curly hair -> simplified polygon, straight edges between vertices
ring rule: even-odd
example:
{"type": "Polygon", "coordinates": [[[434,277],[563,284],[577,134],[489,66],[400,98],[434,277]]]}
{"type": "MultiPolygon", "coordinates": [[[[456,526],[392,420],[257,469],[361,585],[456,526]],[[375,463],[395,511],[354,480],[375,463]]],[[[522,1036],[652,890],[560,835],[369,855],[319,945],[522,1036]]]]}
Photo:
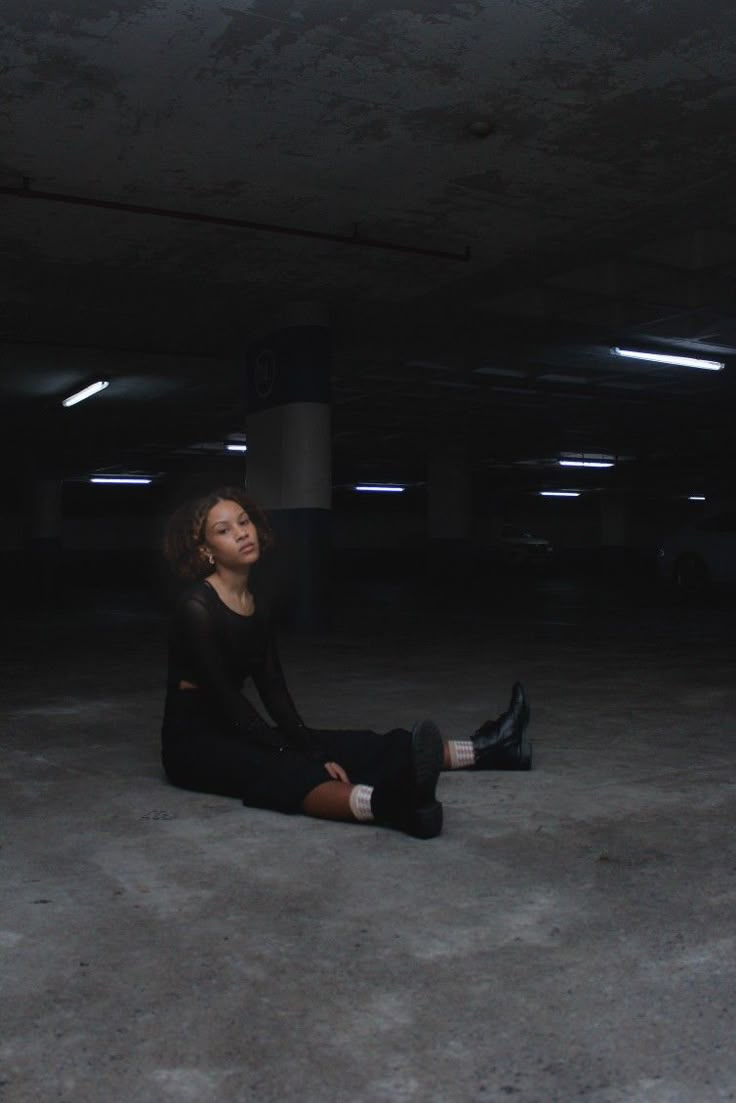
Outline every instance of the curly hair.
{"type": "Polygon", "coordinates": [[[208,494],[184,503],[170,516],[164,540],[164,555],[177,575],[187,581],[196,581],[211,573],[212,568],[202,556],[201,549],[204,543],[206,522],[210,510],[220,501],[234,501],[247,512],[257,531],[261,553],[267,552],[273,546],[273,534],[265,514],[258,505],[238,487],[220,487],[208,494]]]}

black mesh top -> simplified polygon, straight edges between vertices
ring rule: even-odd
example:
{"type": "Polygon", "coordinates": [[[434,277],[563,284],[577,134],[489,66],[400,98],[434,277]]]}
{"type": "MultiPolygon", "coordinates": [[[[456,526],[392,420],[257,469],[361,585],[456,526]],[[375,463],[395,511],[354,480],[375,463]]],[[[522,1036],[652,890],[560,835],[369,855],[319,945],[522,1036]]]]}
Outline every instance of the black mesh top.
{"type": "Polygon", "coordinates": [[[268,712],[282,735],[292,745],[312,750],[312,742],[289,693],[282,670],[274,637],[266,617],[257,609],[250,617],[238,614],[225,605],[213,587],[204,580],[190,587],[177,601],[172,619],[169,642],[168,688],[170,693],[177,690],[181,680],[193,683],[205,694],[214,711],[219,727],[259,743],[285,743],[284,739],[276,736],[253,706],[241,693],[244,680],[251,677],[268,712]]]}

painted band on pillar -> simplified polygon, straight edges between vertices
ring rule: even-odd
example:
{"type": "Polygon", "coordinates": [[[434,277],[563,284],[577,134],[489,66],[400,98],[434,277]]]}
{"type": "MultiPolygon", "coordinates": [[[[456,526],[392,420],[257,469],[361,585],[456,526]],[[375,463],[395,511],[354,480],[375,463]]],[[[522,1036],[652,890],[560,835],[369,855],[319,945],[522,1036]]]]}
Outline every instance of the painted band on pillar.
{"type": "Polygon", "coordinates": [[[248,491],[267,510],[300,509],[331,509],[330,378],[330,333],[324,326],[294,326],[276,332],[250,349],[247,368],[247,391],[248,491]]]}

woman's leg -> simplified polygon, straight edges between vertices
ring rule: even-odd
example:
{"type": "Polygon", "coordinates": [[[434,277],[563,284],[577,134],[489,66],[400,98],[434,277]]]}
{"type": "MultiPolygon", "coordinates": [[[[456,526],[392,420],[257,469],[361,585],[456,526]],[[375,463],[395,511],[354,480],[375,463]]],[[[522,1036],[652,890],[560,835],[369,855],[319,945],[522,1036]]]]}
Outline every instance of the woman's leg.
{"type": "MultiPolygon", "coordinates": [[[[323,782],[309,790],[302,802],[301,808],[307,815],[333,820],[372,821],[401,830],[418,838],[434,838],[442,829],[442,805],[435,798],[435,788],[443,763],[443,745],[439,731],[429,720],[414,725],[398,767],[390,760],[384,761],[384,767],[374,784],[359,783],[355,785],[333,780],[323,782]]],[[[343,761],[350,770],[349,741],[343,734],[338,736],[339,742],[345,743],[343,761]]],[[[369,736],[369,742],[382,739],[370,733],[361,733],[369,736]]],[[[356,766],[360,756],[355,755],[356,766]]],[[[334,761],[340,761],[337,753],[334,761]]],[[[329,733],[320,733],[326,738],[329,733]]]]}
{"type": "Polygon", "coordinates": [[[331,780],[319,785],[308,793],[302,803],[302,809],[306,815],[318,818],[343,821],[350,821],[356,818],[351,810],[350,801],[350,795],[355,786],[341,781],[331,780]]]}
{"type": "Polygon", "coordinates": [[[445,743],[444,762],[446,769],[505,770],[531,770],[532,758],[531,744],[524,738],[530,714],[527,697],[523,687],[518,681],[513,688],[509,709],[494,721],[486,721],[468,740],[452,740],[445,743]]]}

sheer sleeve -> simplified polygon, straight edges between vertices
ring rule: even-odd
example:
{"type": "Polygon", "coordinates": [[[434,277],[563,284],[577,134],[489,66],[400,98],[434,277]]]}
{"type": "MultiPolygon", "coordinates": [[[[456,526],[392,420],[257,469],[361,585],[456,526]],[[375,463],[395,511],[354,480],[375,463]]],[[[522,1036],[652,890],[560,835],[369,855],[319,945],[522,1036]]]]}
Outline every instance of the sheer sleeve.
{"type": "Polygon", "coordinates": [[[269,625],[266,650],[262,664],[253,670],[252,677],[262,701],[276,724],[287,731],[296,730],[305,726],[299,714],[288,690],[280,661],[274,636],[269,625]]]}
{"type": "Polygon", "coordinates": [[[288,734],[292,741],[321,759],[321,751],[313,735],[300,716],[288,689],[282,668],[274,635],[269,624],[267,639],[267,646],[262,664],[253,670],[252,677],[262,701],[277,726],[288,734]]]}
{"type": "Polygon", "coordinates": [[[226,671],[226,659],[212,613],[203,599],[196,594],[189,594],[180,604],[175,615],[174,627],[177,634],[191,659],[197,685],[205,692],[225,723],[225,727],[235,735],[241,734],[253,742],[268,745],[279,745],[279,739],[254,707],[228,679],[226,671]]]}

